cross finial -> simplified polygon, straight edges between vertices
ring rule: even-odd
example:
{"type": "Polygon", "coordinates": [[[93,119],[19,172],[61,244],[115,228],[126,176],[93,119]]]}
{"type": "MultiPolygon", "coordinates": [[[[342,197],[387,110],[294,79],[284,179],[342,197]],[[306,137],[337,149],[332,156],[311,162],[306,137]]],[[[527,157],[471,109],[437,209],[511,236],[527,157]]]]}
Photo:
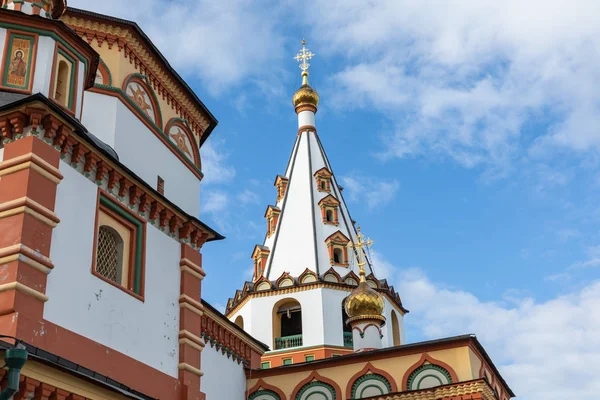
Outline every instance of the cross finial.
{"type": "Polygon", "coordinates": [[[306,48],[306,42],[303,38],[302,43],[302,48],[294,58],[295,60],[299,62],[299,66],[302,71],[302,75],[304,76],[308,74],[308,68],[310,67],[310,63],[308,62],[315,54],[310,51],[310,50],[306,48]]]}
{"type": "Polygon", "coordinates": [[[371,247],[374,242],[369,238],[365,239],[364,233],[363,235],[360,226],[357,227],[356,242],[349,242],[348,246],[355,249],[355,255],[359,268],[359,274],[361,282],[366,282],[365,275],[364,266],[367,262],[366,257],[366,251],[371,252],[371,247]]]}

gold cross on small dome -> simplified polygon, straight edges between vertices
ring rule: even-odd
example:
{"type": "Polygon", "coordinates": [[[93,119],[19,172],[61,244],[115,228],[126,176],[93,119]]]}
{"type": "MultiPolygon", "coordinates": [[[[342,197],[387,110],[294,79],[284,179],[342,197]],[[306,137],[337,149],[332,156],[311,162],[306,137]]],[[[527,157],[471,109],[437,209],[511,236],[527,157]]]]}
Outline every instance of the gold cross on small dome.
{"type": "Polygon", "coordinates": [[[355,249],[355,255],[359,268],[359,274],[361,278],[361,282],[363,280],[365,275],[364,266],[367,262],[366,257],[366,252],[372,253],[371,247],[375,242],[369,238],[365,239],[364,233],[363,235],[359,225],[357,228],[357,241],[355,242],[352,241],[348,243],[348,246],[355,249]]]}
{"type": "Polygon", "coordinates": [[[302,48],[294,58],[295,60],[299,62],[299,66],[303,73],[307,71],[310,66],[310,63],[308,62],[315,54],[310,51],[310,50],[306,48],[306,42],[303,38],[302,43],[302,48]]]}

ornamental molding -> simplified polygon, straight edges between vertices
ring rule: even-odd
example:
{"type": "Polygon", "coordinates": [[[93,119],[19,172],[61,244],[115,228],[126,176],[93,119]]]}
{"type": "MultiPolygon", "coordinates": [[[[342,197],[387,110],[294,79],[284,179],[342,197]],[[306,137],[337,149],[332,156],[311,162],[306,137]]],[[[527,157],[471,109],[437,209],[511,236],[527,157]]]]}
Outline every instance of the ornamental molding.
{"type": "Polygon", "coordinates": [[[210,233],[202,226],[188,215],[176,209],[137,179],[132,176],[116,163],[78,135],[72,125],[53,113],[46,104],[36,101],[14,110],[7,111],[0,116],[0,136],[4,144],[30,136],[37,137],[59,151],[62,160],[109,194],[110,198],[132,211],[139,217],[157,228],[164,233],[182,243],[189,244],[198,251],[209,238],[210,233]]]}
{"type": "Polygon", "coordinates": [[[369,398],[369,400],[429,400],[450,399],[473,400],[497,400],[491,387],[482,379],[439,386],[432,388],[412,391],[393,393],[369,398]]]}
{"type": "MultiPolygon", "coordinates": [[[[259,297],[265,297],[278,295],[295,293],[314,289],[325,288],[350,292],[357,287],[355,285],[351,285],[345,282],[352,280],[358,281],[355,273],[351,271],[342,277],[332,267],[322,275],[318,275],[312,271],[307,269],[297,278],[295,278],[285,272],[275,280],[271,281],[264,277],[260,277],[255,283],[249,282],[245,283],[242,290],[237,290],[233,298],[228,299],[225,315],[230,318],[252,298],[259,297]],[[293,285],[287,285],[287,280],[293,280],[293,285]],[[280,286],[280,282],[286,282],[285,286],[280,286]]],[[[370,286],[375,290],[387,297],[390,303],[396,307],[396,311],[403,315],[409,312],[403,306],[399,295],[395,292],[394,288],[388,285],[386,280],[379,281],[371,273],[367,278],[367,282],[371,282],[370,286]]]]}
{"type": "Polygon", "coordinates": [[[166,72],[166,68],[150,48],[139,39],[137,34],[130,28],[92,20],[74,16],[67,13],[61,20],[68,25],[84,40],[91,45],[95,38],[97,47],[102,47],[105,42],[110,50],[116,44],[119,51],[142,74],[148,76],[150,85],[182,119],[187,120],[199,143],[203,134],[210,126],[210,121],[207,115],[199,110],[195,103],[176,80],[166,72]]]}
{"type": "Polygon", "coordinates": [[[229,321],[223,321],[224,317],[214,313],[209,309],[205,307],[201,320],[201,335],[204,342],[212,347],[217,346],[217,350],[220,350],[224,354],[228,353],[228,357],[232,356],[234,361],[239,363],[244,362],[249,365],[251,358],[251,352],[254,351],[259,354],[263,354],[264,350],[255,344],[249,336],[245,337],[244,333],[234,330],[229,327],[229,321]]]}

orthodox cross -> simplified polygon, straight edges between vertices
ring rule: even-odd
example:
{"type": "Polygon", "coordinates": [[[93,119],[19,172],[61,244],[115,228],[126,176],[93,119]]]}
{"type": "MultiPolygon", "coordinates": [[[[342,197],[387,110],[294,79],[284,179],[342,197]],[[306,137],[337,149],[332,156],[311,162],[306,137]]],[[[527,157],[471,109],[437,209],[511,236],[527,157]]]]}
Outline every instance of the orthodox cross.
{"type": "Polygon", "coordinates": [[[306,42],[303,38],[302,43],[302,48],[294,58],[295,60],[299,62],[299,66],[303,73],[307,71],[310,65],[308,62],[315,54],[310,51],[310,50],[306,48],[306,42]]]}
{"type": "Polygon", "coordinates": [[[366,254],[367,250],[371,254],[371,247],[374,241],[367,237],[365,241],[365,236],[361,232],[360,225],[357,228],[356,242],[350,241],[348,245],[349,247],[354,249],[356,258],[359,268],[359,274],[361,277],[361,282],[364,278],[365,272],[363,267],[367,263],[366,254]]]}

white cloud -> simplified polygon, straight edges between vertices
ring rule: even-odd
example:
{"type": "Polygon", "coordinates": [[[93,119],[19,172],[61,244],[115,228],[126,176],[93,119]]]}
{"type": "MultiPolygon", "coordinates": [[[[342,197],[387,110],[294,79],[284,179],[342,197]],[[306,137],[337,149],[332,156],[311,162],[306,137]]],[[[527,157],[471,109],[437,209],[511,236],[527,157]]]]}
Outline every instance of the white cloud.
{"type": "Polygon", "coordinates": [[[259,204],[260,202],[260,198],[258,194],[248,189],[246,189],[239,193],[237,197],[239,201],[243,204],[259,204]]]}
{"type": "Polygon", "coordinates": [[[369,209],[372,210],[388,203],[393,199],[399,188],[399,184],[397,180],[385,181],[372,178],[353,176],[343,176],[340,178],[346,193],[350,193],[348,197],[351,201],[365,201],[369,209]]]}
{"type": "Polygon", "coordinates": [[[600,315],[597,311],[600,306],[600,282],[592,282],[582,289],[544,301],[537,301],[511,292],[509,301],[482,301],[468,291],[445,287],[433,282],[419,269],[398,270],[382,257],[374,257],[377,273],[387,274],[390,283],[394,283],[405,305],[411,312],[407,315],[405,325],[410,332],[418,332],[422,339],[432,339],[460,334],[475,333],[491,356],[505,378],[520,400],[575,398],[585,400],[595,400],[600,387],[596,372],[600,366],[600,315]]]}
{"type": "Polygon", "coordinates": [[[225,192],[217,190],[212,190],[207,192],[205,196],[200,196],[203,204],[202,210],[207,213],[213,214],[220,213],[226,210],[229,203],[229,195],[225,192]]]}
{"type": "Polygon", "coordinates": [[[466,167],[485,166],[490,176],[504,176],[528,152],[532,156],[554,151],[558,148],[579,151],[600,150],[600,134],[597,128],[600,121],[600,47],[597,39],[600,35],[600,8],[594,0],[571,2],[559,0],[506,1],[482,0],[418,1],[386,0],[366,3],[359,0],[311,0],[306,19],[315,25],[315,38],[321,38],[321,52],[344,57],[347,68],[334,76],[330,90],[336,94],[336,101],[330,102],[345,107],[376,107],[396,125],[393,134],[384,134],[385,148],[382,157],[403,157],[421,155],[449,157],[466,167]],[[529,123],[540,124],[543,135],[536,139],[527,129],[529,123]]]}
{"type": "Polygon", "coordinates": [[[281,8],[276,1],[264,1],[261,7],[256,7],[252,1],[246,0],[213,1],[207,0],[184,0],[175,2],[164,0],[105,0],[101,1],[83,0],[70,0],[68,5],[135,21],[153,41],[180,73],[185,73],[189,77],[198,77],[211,92],[217,93],[239,83],[244,79],[262,79],[268,76],[272,85],[277,86],[272,68],[267,68],[283,56],[283,37],[276,33],[278,18],[281,8]]]}
{"type": "Polygon", "coordinates": [[[225,183],[229,182],[235,177],[236,171],[229,161],[228,159],[228,155],[223,149],[224,145],[224,141],[220,141],[212,137],[204,143],[200,150],[202,165],[202,171],[205,176],[201,182],[205,185],[213,183],[225,183]]]}

